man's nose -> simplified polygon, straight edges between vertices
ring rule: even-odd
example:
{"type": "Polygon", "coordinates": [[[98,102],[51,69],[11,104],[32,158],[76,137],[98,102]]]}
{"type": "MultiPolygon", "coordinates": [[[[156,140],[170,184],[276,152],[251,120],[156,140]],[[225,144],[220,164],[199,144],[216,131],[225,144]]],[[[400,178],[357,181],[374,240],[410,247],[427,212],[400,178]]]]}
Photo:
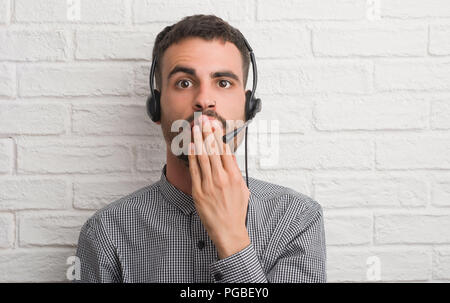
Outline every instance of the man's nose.
{"type": "Polygon", "coordinates": [[[212,91],[205,85],[200,85],[198,91],[199,92],[195,95],[194,100],[193,107],[194,111],[203,111],[208,109],[212,109],[215,110],[216,103],[213,96],[212,91]]]}

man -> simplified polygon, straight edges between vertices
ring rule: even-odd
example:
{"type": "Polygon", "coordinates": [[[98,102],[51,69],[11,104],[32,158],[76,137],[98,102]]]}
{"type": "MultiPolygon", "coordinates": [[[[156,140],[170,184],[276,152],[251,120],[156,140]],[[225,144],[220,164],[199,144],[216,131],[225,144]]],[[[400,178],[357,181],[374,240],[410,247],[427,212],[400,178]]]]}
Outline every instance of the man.
{"type": "MultiPolygon", "coordinates": [[[[161,117],[159,122],[167,145],[167,163],[163,167],[160,180],[112,203],[94,214],[82,227],[77,252],[81,262],[81,281],[93,282],[326,282],[326,255],[322,208],[317,202],[302,194],[285,187],[249,177],[249,189],[241,174],[234,155],[237,145],[232,148],[220,139],[227,129],[226,120],[244,120],[245,89],[249,67],[249,56],[240,32],[216,16],[195,15],[188,17],[173,25],[165,28],[156,38],[153,54],[158,59],[155,71],[156,86],[160,94],[161,117]],[[186,120],[192,128],[188,134],[193,134],[188,155],[174,155],[172,142],[181,132],[171,132],[172,123],[181,119],[186,120]],[[199,118],[193,113],[202,113],[199,118]]],[[[243,136],[236,136],[235,141],[240,142],[243,136]]]]}

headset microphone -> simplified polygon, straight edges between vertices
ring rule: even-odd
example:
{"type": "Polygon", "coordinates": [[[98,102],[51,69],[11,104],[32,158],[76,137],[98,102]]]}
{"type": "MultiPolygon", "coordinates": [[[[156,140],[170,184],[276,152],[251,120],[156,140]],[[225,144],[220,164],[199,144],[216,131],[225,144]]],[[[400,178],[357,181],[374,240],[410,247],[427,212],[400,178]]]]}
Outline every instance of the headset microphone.
{"type": "Polygon", "coordinates": [[[231,131],[222,137],[224,143],[227,143],[232,139],[245,127],[253,120],[248,120],[240,127],[232,131],[231,131]]]}

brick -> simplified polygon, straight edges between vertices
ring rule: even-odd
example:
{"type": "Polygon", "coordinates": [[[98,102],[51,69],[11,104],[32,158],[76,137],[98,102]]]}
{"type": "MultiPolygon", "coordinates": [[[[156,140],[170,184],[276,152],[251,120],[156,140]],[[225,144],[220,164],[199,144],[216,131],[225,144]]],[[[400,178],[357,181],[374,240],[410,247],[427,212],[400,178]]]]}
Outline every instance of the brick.
{"type": "Polygon", "coordinates": [[[249,177],[256,178],[268,182],[280,185],[294,190],[298,192],[306,195],[311,196],[311,190],[309,185],[310,183],[309,179],[304,172],[297,170],[290,171],[284,170],[261,170],[249,167],[249,177]]]}
{"type": "Polygon", "coordinates": [[[375,264],[373,261],[376,257],[379,261],[381,282],[408,281],[428,281],[431,275],[430,265],[431,261],[431,255],[428,250],[420,249],[398,248],[394,249],[368,248],[332,248],[327,251],[327,272],[328,282],[363,282],[374,281],[367,278],[372,274],[375,264]]]}
{"type": "Polygon", "coordinates": [[[38,135],[47,134],[60,134],[65,132],[65,124],[68,119],[68,112],[65,106],[57,104],[40,104],[0,103],[0,134],[34,134],[38,135]]]}
{"type": "Polygon", "coordinates": [[[69,245],[74,246],[77,244],[80,230],[82,226],[87,220],[92,213],[85,213],[81,214],[77,213],[61,212],[54,212],[50,213],[24,213],[19,216],[19,229],[20,247],[27,247],[35,245],[43,246],[60,245],[69,245]]]}
{"type": "Polygon", "coordinates": [[[436,248],[436,249],[433,256],[433,279],[445,279],[449,280],[450,278],[450,249],[446,248],[436,248]]]}
{"type": "Polygon", "coordinates": [[[366,1],[358,0],[343,1],[327,0],[318,2],[313,0],[297,1],[292,0],[284,1],[282,5],[277,1],[274,0],[264,1],[259,0],[257,4],[257,19],[260,20],[356,20],[363,19],[366,14],[366,1]]]}
{"type": "Polygon", "coordinates": [[[436,55],[450,55],[450,30],[449,25],[436,25],[434,26],[430,26],[430,41],[429,50],[431,54],[436,55]]]}
{"type": "Polygon", "coordinates": [[[413,136],[415,138],[406,138],[402,136],[401,138],[381,139],[376,142],[376,168],[385,169],[446,169],[450,168],[450,140],[447,138],[438,138],[413,136]]]}
{"type": "Polygon", "coordinates": [[[139,189],[158,181],[160,176],[151,178],[151,180],[143,181],[125,181],[127,180],[120,181],[98,182],[81,181],[74,183],[74,207],[78,209],[99,209],[139,189]]]}
{"type": "Polygon", "coordinates": [[[450,129],[450,101],[445,100],[442,100],[438,101],[433,101],[431,107],[432,108],[431,113],[431,127],[434,129],[450,129]]]}
{"type": "Polygon", "coordinates": [[[383,1],[381,5],[381,13],[382,17],[405,18],[422,18],[445,17],[450,17],[450,9],[449,2],[445,0],[430,0],[425,2],[420,0],[409,0],[405,2],[404,0],[391,0],[387,1],[383,1]]]}
{"type": "Polygon", "coordinates": [[[432,196],[432,204],[436,206],[450,206],[450,179],[444,180],[446,179],[440,179],[440,180],[433,182],[432,187],[431,198],[432,196]]]}
{"type": "Polygon", "coordinates": [[[352,93],[359,94],[371,91],[372,73],[371,63],[345,60],[340,61],[316,60],[312,61],[290,60],[260,60],[258,64],[258,92],[265,94],[296,94],[300,91],[304,93],[352,93]]]}
{"type": "Polygon", "coordinates": [[[370,244],[372,240],[372,230],[373,228],[371,215],[334,215],[326,214],[324,220],[325,224],[326,238],[327,245],[353,245],[370,244]]]}
{"type": "Polygon", "coordinates": [[[65,22],[70,23],[74,22],[81,23],[96,23],[100,24],[109,23],[116,24],[125,22],[126,11],[125,6],[125,1],[117,0],[99,0],[95,1],[85,0],[80,0],[80,7],[79,20],[76,20],[68,14],[72,11],[67,1],[53,0],[15,0],[15,11],[14,20],[17,22],[56,22],[61,23],[65,22]]]}
{"type": "Polygon", "coordinates": [[[145,97],[149,96],[150,92],[149,85],[149,77],[151,65],[151,64],[152,63],[138,66],[133,70],[134,74],[134,88],[133,90],[136,95],[141,96],[145,96],[145,97]]]}
{"type": "Polygon", "coordinates": [[[15,66],[4,64],[0,64],[0,97],[2,96],[7,97],[11,97],[15,96],[16,92],[16,71],[15,66]]]}
{"type": "Polygon", "coordinates": [[[87,59],[110,60],[124,60],[128,59],[135,60],[151,60],[151,56],[155,37],[157,33],[144,32],[116,31],[77,31],[76,36],[76,43],[75,58],[83,60],[87,59]]]}
{"type": "Polygon", "coordinates": [[[360,175],[352,176],[321,176],[315,177],[313,182],[314,186],[315,198],[326,208],[335,208],[356,207],[360,208],[375,207],[399,207],[404,206],[409,207],[426,206],[428,201],[428,187],[425,181],[416,178],[408,177],[400,177],[360,175]]]}
{"type": "Polygon", "coordinates": [[[14,215],[10,213],[0,213],[0,230],[2,231],[0,234],[0,248],[9,248],[13,247],[15,240],[15,226],[14,215]]]}
{"type": "Polygon", "coordinates": [[[4,24],[9,22],[10,16],[10,7],[9,0],[0,0],[0,24],[4,24]]]}
{"type": "Polygon", "coordinates": [[[105,135],[159,135],[161,132],[160,126],[151,121],[147,114],[145,106],[101,104],[103,105],[87,105],[79,104],[73,106],[72,113],[72,128],[74,133],[84,135],[88,134],[105,135]]]}
{"type": "Polygon", "coordinates": [[[78,140],[74,139],[54,139],[50,140],[21,140],[18,144],[18,173],[52,173],[56,174],[77,173],[82,174],[123,172],[127,172],[131,170],[132,163],[131,150],[124,144],[105,143],[99,142],[78,140]]]}
{"type": "Polygon", "coordinates": [[[193,0],[188,2],[180,0],[169,1],[157,0],[137,0],[133,2],[134,23],[140,23],[163,22],[175,22],[181,20],[183,17],[196,14],[213,14],[218,16],[229,22],[232,21],[246,20],[251,13],[251,5],[248,1],[230,0],[225,0],[218,2],[212,3],[199,0],[193,0]],[[155,15],[155,9],[157,12],[155,15]]]}
{"type": "Polygon", "coordinates": [[[446,60],[428,60],[418,59],[416,60],[405,59],[401,60],[391,61],[384,60],[375,63],[374,79],[376,88],[383,91],[396,90],[450,90],[450,61],[446,60]]]}
{"type": "Polygon", "coordinates": [[[41,178],[25,178],[21,177],[13,178],[0,179],[0,210],[15,210],[38,209],[63,209],[69,207],[70,203],[68,194],[69,190],[65,181],[57,179],[41,178]]]}
{"type": "Polygon", "coordinates": [[[5,251],[0,251],[0,282],[67,282],[66,273],[70,265],[67,265],[67,258],[75,255],[76,250],[73,248],[42,248],[38,249],[20,249],[5,251]]]}
{"type": "Polygon", "coordinates": [[[423,56],[427,53],[428,30],[427,26],[418,26],[410,27],[393,25],[389,26],[384,25],[380,26],[369,25],[367,26],[344,26],[322,27],[313,30],[312,40],[313,50],[314,54],[318,56],[423,56]]]}
{"type": "Polygon", "coordinates": [[[375,235],[376,243],[380,244],[395,243],[408,244],[406,243],[423,244],[445,243],[450,242],[450,214],[411,214],[407,213],[405,214],[379,215],[375,215],[375,235]]]}
{"type": "Polygon", "coordinates": [[[78,64],[65,66],[61,65],[57,66],[23,66],[18,70],[20,96],[79,96],[102,95],[129,95],[131,90],[133,74],[131,70],[125,66],[113,66],[110,64],[102,66],[78,64]]]}
{"type": "Polygon", "coordinates": [[[160,170],[163,166],[166,161],[166,144],[164,139],[160,137],[155,137],[150,140],[145,144],[139,144],[135,146],[136,158],[136,167],[138,171],[147,171],[160,170]]]}
{"type": "Polygon", "coordinates": [[[397,97],[389,96],[385,97],[375,96],[360,96],[362,97],[328,98],[316,102],[314,111],[315,125],[319,130],[380,130],[403,129],[424,129],[428,127],[428,112],[429,104],[420,98],[414,99],[403,96],[397,97]]]}
{"type": "MultiPolygon", "coordinates": [[[[310,53],[310,35],[306,28],[295,23],[285,23],[281,24],[275,23],[270,23],[268,24],[256,24],[239,26],[239,29],[246,38],[254,51],[255,55],[258,59],[261,58],[281,58],[304,57],[308,56],[310,53]]],[[[249,71],[249,78],[251,77],[251,68],[249,71]]],[[[249,79],[249,85],[251,83],[249,79]]]]}
{"type": "Polygon", "coordinates": [[[303,139],[293,135],[283,135],[279,135],[279,162],[262,168],[293,169],[297,169],[301,168],[308,169],[335,169],[339,168],[358,169],[370,169],[373,165],[373,161],[374,157],[372,143],[366,140],[332,139],[303,139]]]}
{"type": "Polygon", "coordinates": [[[298,96],[280,95],[268,95],[260,94],[258,90],[255,95],[262,100],[262,110],[257,114],[256,119],[252,124],[256,124],[258,133],[267,132],[272,132],[272,126],[276,130],[274,123],[278,123],[278,128],[280,133],[305,133],[311,130],[312,126],[312,102],[306,97],[302,98],[302,102],[299,102],[298,96]]]}
{"type": "Polygon", "coordinates": [[[39,31],[31,30],[27,31],[9,30],[7,31],[0,31],[0,60],[27,61],[61,61],[66,59],[68,51],[67,44],[67,37],[65,32],[60,30],[54,31],[39,31]]]}
{"type": "Polygon", "coordinates": [[[13,141],[10,139],[0,139],[0,173],[8,173],[12,171],[13,163],[13,141]]]}

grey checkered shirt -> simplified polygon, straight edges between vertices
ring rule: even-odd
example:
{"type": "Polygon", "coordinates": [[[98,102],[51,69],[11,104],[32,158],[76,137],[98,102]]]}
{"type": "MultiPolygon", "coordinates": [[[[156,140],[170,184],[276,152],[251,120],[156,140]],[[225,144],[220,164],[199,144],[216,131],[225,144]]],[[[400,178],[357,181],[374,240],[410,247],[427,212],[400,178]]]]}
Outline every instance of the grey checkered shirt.
{"type": "Polygon", "coordinates": [[[196,211],[193,199],[172,185],[165,177],[166,165],[164,165],[159,181],[120,199],[99,210],[82,226],[79,238],[77,253],[81,263],[81,278],[78,282],[176,282],[181,283],[252,282],[326,282],[326,250],[322,208],[317,202],[302,194],[285,187],[249,177],[250,196],[249,200],[247,228],[251,243],[240,251],[223,259],[219,259],[214,244],[210,239],[196,211]]]}

